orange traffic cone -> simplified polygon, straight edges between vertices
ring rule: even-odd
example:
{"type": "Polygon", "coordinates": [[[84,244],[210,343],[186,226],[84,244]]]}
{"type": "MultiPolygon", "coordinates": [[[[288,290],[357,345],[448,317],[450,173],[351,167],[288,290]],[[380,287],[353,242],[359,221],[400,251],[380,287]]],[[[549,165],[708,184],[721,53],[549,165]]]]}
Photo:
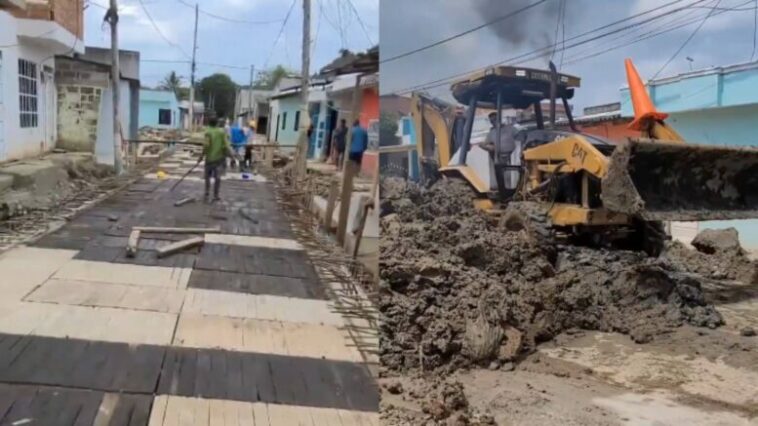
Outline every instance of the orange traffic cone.
{"type": "Polygon", "coordinates": [[[657,111],[648,94],[646,88],[632,62],[631,59],[626,59],[625,64],[630,93],[635,116],[634,120],[629,124],[628,128],[635,130],[643,130],[647,127],[647,123],[651,120],[663,120],[667,118],[668,114],[657,111]]]}

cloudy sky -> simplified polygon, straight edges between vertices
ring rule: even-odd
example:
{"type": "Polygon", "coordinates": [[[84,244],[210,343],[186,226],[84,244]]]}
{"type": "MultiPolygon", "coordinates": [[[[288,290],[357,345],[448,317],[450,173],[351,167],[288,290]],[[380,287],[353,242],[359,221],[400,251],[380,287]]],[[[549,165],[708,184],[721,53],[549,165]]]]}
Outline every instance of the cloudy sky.
{"type": "MultiPolygon", "coordinates": [[[[565,0],[565,19],[558,26],[561,0],[548,0],[511,18],[419,53],[381,64],[381,89],[383,94],[400,91],[499,62],[552,44],[558,27],[558,40],[563,39],[564,28],[567,45],[680,8],[684,9],[653,21],[564,51],[561,71],[581,77],[582,86],[574,100],[576,112],[587,106],[618,101],[618,89],[625,84],[624,58],[631,57],[644,79],[650,78],[666,63],[709,13],[714,12],[687,45],[660,74],[659,78],[695,69],[746,62],[750,61],[753,49],[755,1],[748,0],[565,0]],[[657,8],[654,12],[581,38],[575,38],[583,33],[625,18],[657,8]],[[671,30],[664,34],[624,46],[628,42],[652,35],[665,30],[671,30]]],[[[536,2],[538,0],[381,0],[380,13],[381,55],[383,60],[435,42],[536,2]]],[[[547,52],[521,65],[545,68],[552,52],[547,52]]],[[[449,83],[428,90],[436,96],[447,97],[449,83]]],[[[555,64],[561,64],[561,49],[552,56],[555,64]]]]}
{"type": "MultiPolygon", "coordinates": [[[[297,0],[281,36],[277,41],[282,22],[292,4],[293,0],[197,0],[201,11],[198,34],[198,79],[216,72],[226,72],[239,84],[249,83],[250,65],[254,65],[259,70],[267,65],[271,67],[281,64],[299,71],[301,62],[302,28],[302,0],[297,0]],[[211,14],[245,23],[215,18],[211,14]]],[[[119,0],[120,16],[120,47],[141,52],[141,80],[143,85],[154,86],[169,72],[174,70],[188,82],[190,73],[189,57],[192,52],[192,42],[195,0],[141,0],[119,0]],[[153,19],[163,36],[153,26],[148,15],[153,19]],[[149,62],[158,60],[178,62],[149,62]]],[[[317,70],[337,56],[340,49],[364,50],[379,40],[379,0],[312,0],[312,38],[314,42],[311,64],[313,70],[317,70]],[[356,18],[353,6],[365,24],[366,32],[356,18]]],[[[110,47],[110,30],[101,23],[109,0],[85,0],[85,41],[87,45],[110,47]]]]}

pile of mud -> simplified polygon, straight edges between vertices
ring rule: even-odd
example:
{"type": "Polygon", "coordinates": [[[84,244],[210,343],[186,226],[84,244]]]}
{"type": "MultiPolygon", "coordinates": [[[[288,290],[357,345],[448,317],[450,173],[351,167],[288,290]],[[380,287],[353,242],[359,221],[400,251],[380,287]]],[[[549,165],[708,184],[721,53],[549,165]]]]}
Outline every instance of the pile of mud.
{"type": "Polygon", "coordinates": [[[691,250],[681,243],[675,242],[668,247],[665,256],[682,266],[687,270],[715,280],[728,280],[739,281],[747,285],[758,285],[758,263],[750,259],[746,251],[740,246],[738,233],[733,227],[722,230],[712,230],[708,229],[701,232],[691,243],[697,250],[691,250]]]}
{"type": "Polygon", "coordinates": [[[461,383],[452,379],[451,378],[421,378],[399,381],[393,381],[383,386],[384,394],[380,411],[381,415],[381,424],[394,425],[438,425],[442,424],[451,425],[485,426],[496,425],[493,416],[478,412],[470,406],[461,383]]]}
{"type": "Polygon", "coordinates": [[[536,345],[572,328],[618,332],[630,335],[636,342],[648,342],[657,335],[684,324],[714,328],[724,323],[722,317],[704,298],[700,281],[668,258],[649,258],[643,253],[607,250],[565,245],[537,238],[524,231],[508,231],[496,217],[472,208],[470,189],[458,181],[441,181],[428,189],[396,180],[386,180],[382,184],[380,263],[381,285],[380,299],[381,325],[380,355],[383,365],[392,370],[456,368],[478,365],[491,366],[509,362],[534,349],[536,345]]]}

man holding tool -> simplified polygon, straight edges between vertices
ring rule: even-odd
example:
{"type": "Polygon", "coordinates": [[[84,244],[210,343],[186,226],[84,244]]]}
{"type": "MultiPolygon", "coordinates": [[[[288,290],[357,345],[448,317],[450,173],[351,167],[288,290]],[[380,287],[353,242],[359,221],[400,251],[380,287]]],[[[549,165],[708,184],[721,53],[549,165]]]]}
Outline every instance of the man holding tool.
{"type": "Polygon", "coordinates": [[[206,130],[203,150],[198,160],[198,164],[205,158],[205,169],[204,173],[205,185],[205,200],[208,201],[210,190],[210,178],[214,177],[214,182],[213,201],[220,201],[219,197],[221,176],[221,170],[225,162],[227,155],[240,161],[239,157],[232,149],[225,131],[218,127],[218,121],[215,117],[209,120],[209,128],[206,130]]]}

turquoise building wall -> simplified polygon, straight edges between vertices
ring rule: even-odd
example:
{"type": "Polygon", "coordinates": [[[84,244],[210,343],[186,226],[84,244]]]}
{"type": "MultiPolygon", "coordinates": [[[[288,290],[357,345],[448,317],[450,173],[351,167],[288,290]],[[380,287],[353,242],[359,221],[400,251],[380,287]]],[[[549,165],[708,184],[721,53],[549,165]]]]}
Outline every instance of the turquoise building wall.
{"type": "Polygon", "coordinates": [[[174,93],[170,91],[155,90],[147,89],[140,89],[139,97],[139,127],[148,126],[156,128],[168,128],[175,129],[180,127],[180,117],[178,101],[174,93]],[[167,109],[171,111],[171,123],[167,125],[159,124],[159,109],[167,109]]]}

